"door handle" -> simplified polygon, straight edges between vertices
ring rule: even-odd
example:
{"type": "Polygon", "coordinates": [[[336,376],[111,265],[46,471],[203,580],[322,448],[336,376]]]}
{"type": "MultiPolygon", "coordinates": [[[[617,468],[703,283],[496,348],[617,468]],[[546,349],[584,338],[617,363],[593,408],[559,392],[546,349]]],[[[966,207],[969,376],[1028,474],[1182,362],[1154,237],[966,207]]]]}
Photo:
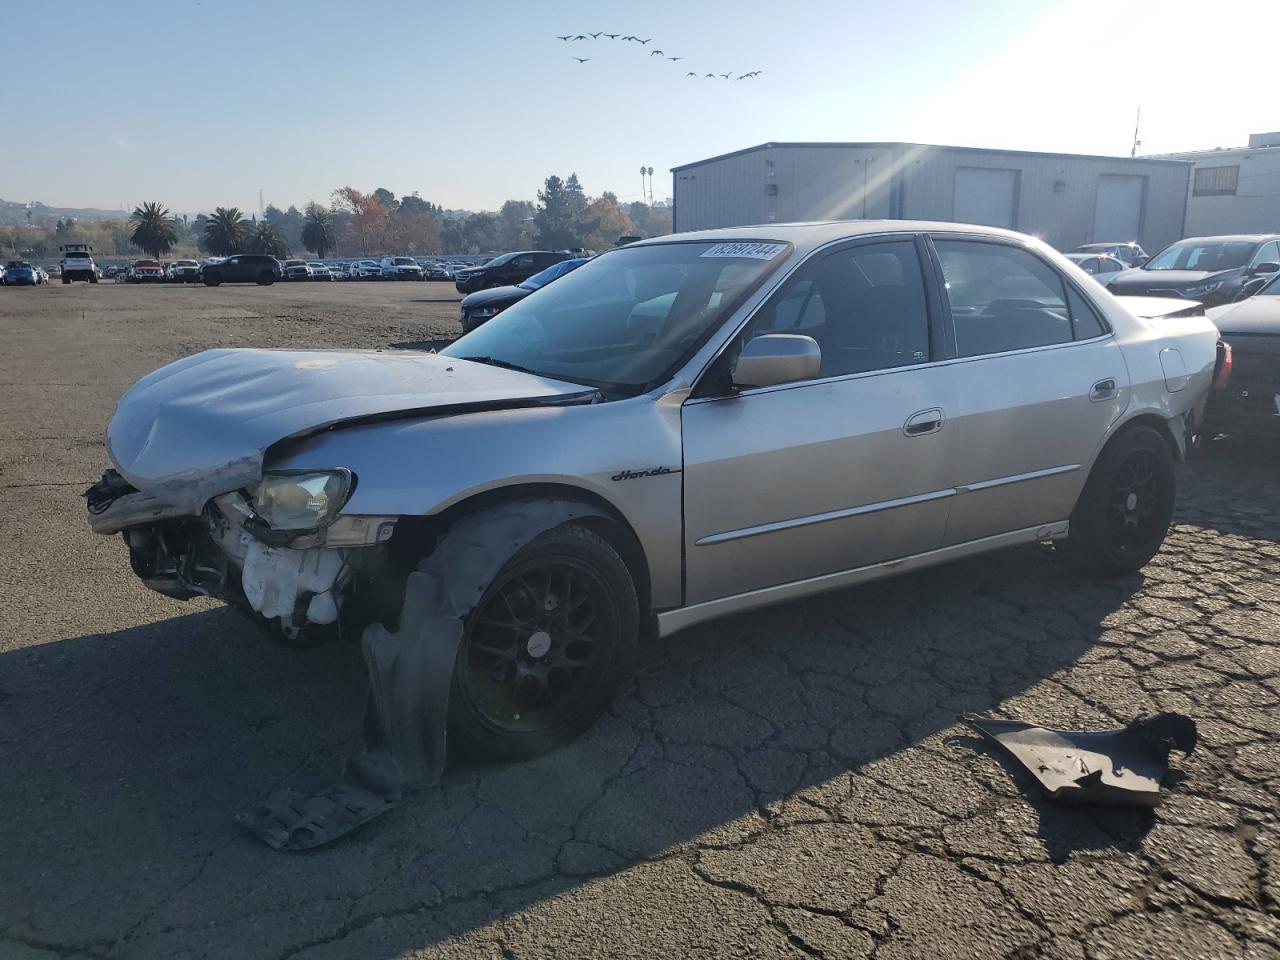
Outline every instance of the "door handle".
{"type": "Polygon", "coordinates": [[[1109,400],[1115,397],[1117,393],[1116,380],[1108,378],[1097,382],[1093,385],[1089,394],[1089,398],[1091,402],[1099,402],[1109,400]]]}
{"type": "Polygon", "coordinates": [[[944,422],[944,414],[942,408],[931,408],[916,413],[909,417],[904,426],[904,434],[908,436],[919,436],[939,431],[942,427],[944,422]]]}

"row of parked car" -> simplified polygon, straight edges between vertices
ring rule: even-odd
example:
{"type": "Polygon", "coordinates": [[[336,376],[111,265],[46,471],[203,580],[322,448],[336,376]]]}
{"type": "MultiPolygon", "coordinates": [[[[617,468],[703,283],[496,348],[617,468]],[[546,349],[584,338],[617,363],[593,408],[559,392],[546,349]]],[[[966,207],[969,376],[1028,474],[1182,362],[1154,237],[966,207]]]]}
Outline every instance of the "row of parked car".
{"type": "Polygon", "coordinates": [[[1128,296],[1175,297],[1196,301],[1209,308],[1246,299],[1258,293],[1280,270],[1280,233],[1190,238],[1177,241],[1150,258],[1137,243],[1107,243],[1087,244],[1066,255],[1114,294],[1128,296]]]}
{"type": "Polygon", "coordinates": [[[9,286],[49,284],[50,280],[49,273],[43,268],[22,260],[11,260],[0,268],[0,285],[9,286]]]}
{"type": "Polygon", "coordinates": [[[120,282],[152,282],[169,283],[204,282],[210,285],[226,282],[322,281],[388,279],[415,280],[451,280],[457,270],[468,268],[470,264],[432,259],[389,256],[377,259],[337,260],[307,260],[292,258],[283,260],[263,255],[240,254],[228,257],[213,257],[200,261],[187,259],[170,261],[140,259],[129,265],[112,265],[101,269],[97,275],[120,282]]]}

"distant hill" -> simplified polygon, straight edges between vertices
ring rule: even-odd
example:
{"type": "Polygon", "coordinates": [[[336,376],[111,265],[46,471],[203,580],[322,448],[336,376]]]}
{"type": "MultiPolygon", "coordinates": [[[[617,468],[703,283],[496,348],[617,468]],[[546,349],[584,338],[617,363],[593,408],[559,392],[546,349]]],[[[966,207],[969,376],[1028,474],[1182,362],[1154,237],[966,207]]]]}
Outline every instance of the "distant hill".
{"type": "Polygon", "coordinates": [[[0,199],[0,225],[9,225],[30,223],[40,225],[49,225],[64,217],[87,220],[120,219],[127,218],[127,213],[117,210],[109,210],[94,208],[72,208],[54,207],[38,202],[34,202],[30,204],[0,199]]]}

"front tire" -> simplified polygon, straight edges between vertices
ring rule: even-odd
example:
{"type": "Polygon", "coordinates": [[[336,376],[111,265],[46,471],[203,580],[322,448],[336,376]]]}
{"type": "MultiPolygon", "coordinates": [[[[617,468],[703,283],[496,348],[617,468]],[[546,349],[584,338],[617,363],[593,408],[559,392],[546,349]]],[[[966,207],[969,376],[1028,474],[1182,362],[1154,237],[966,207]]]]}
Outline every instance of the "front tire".
{"type": "Polygon", "coordinates": [[[1123,576],[1137,572],[1153,558],[1163,543],[1172,519],[1176,492],[1175,459],[1165,438],[1153,428],[1140,425],[1128,428],[1114,438],[1101,453],[1070,518],[1069,538],[1061,544],[1069,560],[1083,572],[1103,576],[1123,576]]]}
{"type": "Polygon", "coordinates": [[[211,287],[216,287],[222,282],[222,278],[218,273],[211,274],[205,273],[203,280],[205,285],[211,287]]]}
{"type": "Polygon", "coordinates": [[[466,753],[499,760],[534,756],[568,742],[590,727],[604,712],[633,669],[638,637],[639,614],[636,588],[626,564],[607,541],[582,524],[569,523],[538,536],[508,560],[468,616],[455,662],[449,705],[449,729],[452,742],[466,753]]]}

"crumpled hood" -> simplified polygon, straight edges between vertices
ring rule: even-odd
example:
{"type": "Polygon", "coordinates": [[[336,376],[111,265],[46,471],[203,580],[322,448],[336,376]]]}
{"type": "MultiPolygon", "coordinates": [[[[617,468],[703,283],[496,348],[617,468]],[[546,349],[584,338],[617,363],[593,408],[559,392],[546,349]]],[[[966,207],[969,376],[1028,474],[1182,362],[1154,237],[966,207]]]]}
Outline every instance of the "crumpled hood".
{"type": "Polygon", "coordinates": [[[106,434],[107,449],[119,473],[135,487],[196,515],[213,495],[255,484],[261,478],[264,451],[281,440],[308,435],[344,421],[402,415],[421,415],[594,398],[593,388],[433,354],[402,352],[350,352],[219,349],[200,353],[158,369],[137,382],[120,400],[106,434]]]}

